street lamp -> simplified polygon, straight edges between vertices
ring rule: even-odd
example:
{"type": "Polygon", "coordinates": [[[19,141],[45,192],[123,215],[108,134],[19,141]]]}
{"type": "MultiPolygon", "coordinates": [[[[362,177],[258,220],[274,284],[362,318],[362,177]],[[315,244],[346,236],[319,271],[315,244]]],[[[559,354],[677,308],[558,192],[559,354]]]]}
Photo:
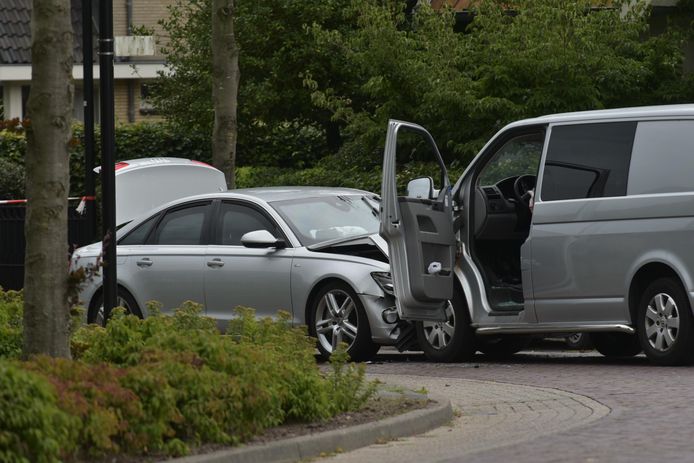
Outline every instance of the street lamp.
{"type": "Polygon", "coordinates": [[[103,261],[103,298],[104,320],[108,320],[111,311],[117,304],[117,271],[116,238],[115,181],[115,129],[113,71],[114,49],[113,22],[113,9],[112,0],[101,0],[99,12],[99,46],[101,121],[102,166],[101,170],[102,188],[102,207],[103,239],[102,243],[103,261]]]}

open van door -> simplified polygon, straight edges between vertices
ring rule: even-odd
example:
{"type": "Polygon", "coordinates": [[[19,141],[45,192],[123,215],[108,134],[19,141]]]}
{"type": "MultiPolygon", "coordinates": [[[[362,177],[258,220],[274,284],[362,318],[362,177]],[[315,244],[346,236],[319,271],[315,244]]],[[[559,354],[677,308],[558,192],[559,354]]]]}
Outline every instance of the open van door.
{"type": "Polygon", "coordinates": [[[407,320],[446,321],[445,308],[453,295],[456,239],[454,233],[451,187],[443,159],[431,135],[422,126],[390,119],[385,146],[381,197],[382,205],[380,216],[380,235],[387,241],[397,306],[400,317],[407,320]],[[434,189],[434,178],[426,177],[411,181],[407,192],[398,192],[396,166],[402,155],[416,150],[425,151],[428,157],[427,161],[439,165],[436,173],[439,189],[434,189]],[[403,139],[410,140],[403,144],[403,139]]]}

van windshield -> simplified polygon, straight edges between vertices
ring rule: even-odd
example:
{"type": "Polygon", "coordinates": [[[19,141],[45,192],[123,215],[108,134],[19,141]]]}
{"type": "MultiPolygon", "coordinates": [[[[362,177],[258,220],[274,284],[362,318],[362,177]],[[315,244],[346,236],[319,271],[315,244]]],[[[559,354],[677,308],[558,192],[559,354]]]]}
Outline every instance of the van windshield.
{"type": "Polygon", "coordinates": [[[523,175],[537,175],[541,155],[543,146],[544,134],[538,133],[516,137],[510,140],[501,147],[494,155],[483,169],[479,177],[479,185],[494,185],[507,178],[523,175]]]}

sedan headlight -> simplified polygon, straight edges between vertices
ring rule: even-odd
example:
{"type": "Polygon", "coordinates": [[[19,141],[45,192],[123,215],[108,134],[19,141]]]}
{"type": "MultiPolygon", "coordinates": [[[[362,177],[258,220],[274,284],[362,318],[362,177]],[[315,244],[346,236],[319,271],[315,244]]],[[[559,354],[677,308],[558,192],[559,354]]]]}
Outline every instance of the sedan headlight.
{"type": "Polygon", "coordinates": [[[372,272],[371,275],[375,281],[384,292],[389,295],[394,296],[394,288],[391,274],[388,272],[372,272]]]}

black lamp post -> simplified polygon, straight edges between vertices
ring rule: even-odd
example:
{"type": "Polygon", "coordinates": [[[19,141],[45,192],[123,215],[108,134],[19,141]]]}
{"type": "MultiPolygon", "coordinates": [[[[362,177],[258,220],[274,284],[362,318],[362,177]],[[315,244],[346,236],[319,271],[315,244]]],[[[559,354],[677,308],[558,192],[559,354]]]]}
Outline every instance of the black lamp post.
{"type": "Polygon", "coordinates": [[[99,19],[100,26],[99,51],[101,94],[101,127],[102,161],[101,175],[102,179],[102,216],[104,235],[102,244],[103,256],[103,285],[104,319],[107,320],[112,310],[116,305],[117,295],[116,220],[115,209],[115,132],[113,66],[114,54],[113,17],[113,7],[112,0],[102,0],[100,4],[99,19]]]}
{"type": "Polygon", "coordinates": [[[85,203],[87,224],[87,241],[91,243],[96,235],[96,214],[94,168],[94,103],[93,80],[93,55],[92,0],[82,0],[82,36],[83,90],[84,102],[83,106],[84,114],[84,137],[85,159],[85,194],[87,198],[85,203]]]}

